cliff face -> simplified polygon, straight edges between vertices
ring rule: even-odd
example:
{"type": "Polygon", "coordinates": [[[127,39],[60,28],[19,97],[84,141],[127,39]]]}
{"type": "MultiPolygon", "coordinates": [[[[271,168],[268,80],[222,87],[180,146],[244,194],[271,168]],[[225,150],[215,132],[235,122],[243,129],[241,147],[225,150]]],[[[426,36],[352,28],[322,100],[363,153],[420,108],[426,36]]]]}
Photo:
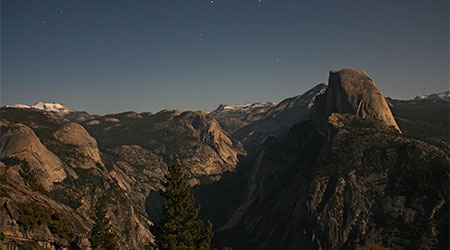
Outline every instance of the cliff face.
{"type": "MultiPolygon", "coordinates": [[[[104,154],[109,155],[110,150],[123,145],[138,145],[143,149],[165,159],[176,158],[185,169],[191,184],[198,184],[204,181],[208,182],[217,180],[223,172],[234,170],[238,162],[238,155],[245,155],[245,151],[239,142],[235,140],[225,131],[221,127],[217,121],[203,112],[195,111],[164,110],[155,114],[141,114],[135,115],[125,114],[109,115],[99,119],[88,121],[84,124],[89,132],[97,139],[104,154]]],[[[111,155],[114,159],[116,156],[111,155]]]]}
{"type": "Polygon", "coordinates": [[[118,233],[118,240],[122,249],[143,249],[154,240],[149,228],[152,223],[147,217],[160,203],[146,208],[146,202],[151,191],[158,191],[167,169],[166,161],[172,157],[179,160],[189,178],[192,185],[218,180],[225,171],[234,171],[238,161],[238,155],[246,153],[240,144],[223,131],[217,121],[202,112],[165,111],[155,114],[130,112],[94,118],[83,123],[87,129],[76,123],[71,123],[52,114],[38,110],[2,108],[0,122],[2,134],[1,142],[0,181],[0,225],[2,236],[1,247],[39,249],[45,247],[50,249],[78,247],[84,249],[89,247],[89,235],[92,228],[94,206],[98,199],[107,200],[107,208],[113,230],[118,233]]]}
{"type": "Polygon", "coordinates": [[[194,137],[199,139],[204,145],[199,148],[190,159],[182,160],[182,165],[189,166],[192,168],[191,173],[196,176],[203,175],[219,175],[226,171],[233,171],[238,163],[238,156],[239,154],[243,155],[245,152],[239,142],[233,141],[229,135],[224,131],[221,128],[218,122],[202,112],[184,112],[181,116],[191,130],[194,137]]]}
{"type": "Polygon", "coordinates": [[[103,165],[98,147],[97,142],[82,126],[76,123],[70,123],[65,125],[54,133],[55,139],[65,144],[69,144],[75,146],[81,154],[77,161],[70,164],[75,167],[80,167],[85,169],[94,168],[96,164],[103,165]]]}
{"type": "Polygon", "coordinates": [[[33,174],[34,178],[48,191],[53,187],[53,183],[63,181],[67,175],[59,158],[51,152],[43,145],[35,134],[32,129],[22,124],[14,124],[1,138],[1,158],[12,157],[16,157],[25,161],[29,164],[30,170],[33,174]]]}
{"type": "Polygon", "coordinates": [[[312,119],[299,122],[290,129],[288,134],[281,138],[269,138],[263,145],[251,169],[243,199],[229,220],[216,232],[217,242],[229,242],[236,249],[352,249],[370,242],[380,242],[393,249],[448,249],[448,243],[449,159],[448,147],[439,147],[402,135],[381,92],[364,72],[352,69],[345,69],[337,72],[331,72],[328,90],[314,100],[312,119]]]}
{"type": "Polygon", "coordinates": [[[325,123],[331,113],[350,113],[362,118],[372,118],[383,121],[388,125],[393,127],[400,132],[401,132],[394,118],[382,92],[365,72],[357,69],[345,69],[338,71],[330,71],[328,88],[325,94],[319,97],[315,105],[315,111],[312,118],[325,123]]]}
{"type": "MultiPolygon", "coordinates": [[[[47,146],[44,146],[31,128],[22,124],[12,125],[2,137],[2,146],[0,168],[0,203],[0,225],[2,236],[1,247],[8,249],[43,249],[76,248],[87,249],[90,245],[88,238],[92,225],[93,207],[99,198],[108,200],[107,210],[112,222],[112,226],[118,234],[118,240],[124,249],[140,249],[149,244],[153,239],[149,229],[151,222],[146,219],[144,202],[150,189],[144,180],[141,185],[149,190],[124,190],[123,186],[133,186],[133,179],[143,174],[134,172],[120,172],[120,168],[113,166],[105,166],[97,148],[97,142],[79,124],[70,124],[52,127],[44,123],[31,123],[38,128],[47,125],[46,130],[38,131],[47,146]],[[46,148],[51,148],[55,153],[46,148]]],[[[46,121],[45,114],[33,114],[40,117],[39,121],[46,121]]],[[[9,124],[7,120],[2,120],[2,125],[9,124]]]]}
{"type": "Polygon", "coordinates": [[[334,132],[330,140],[317,130],[312,122],[308,121],[295,125],[284,139],[267,141],[252,170],[243,201],[229,221],[217,233],[218,240],[225,242],[233,242],[232,247],[239,249],[352,249],[370,242],[380,242],[393,249],[432,249],[448,247],[447,229],[448,225],[448,153],[444,150],[420,141],[404,137],[378,120],[366,119],[362,120],[350,114],[345,115],[333,114],[330,118],[330,127],[334,132]],[[233,241],[238,234],[251,241],[233,241]]]}
{"type": "Polygon", "coordinates": [[[432,100],[423,110],[423,103],[402,103],[390,100],[405,136],[401,134],[381,92],[364,72],[352,68],[330,73],[329,88],[321,84],[302,95],[287,99],[266,111],[264,115],[235,133],[253,153],[242,161],[246,153],[241,143],[232,137],[208,114],[198,111],[165,110],[156,114],[128,112],[103,116],[82,115],[81,124],[69,123],[69,117],[46,111],[5,108],[0,109],[1,150],[0,173],[0,247],[8,249],[54,249],[75,248],[88,249],[94,205],[100,199],[106,200],[108,215],[122,249],[146,249],[153,239],[149,229],[152,222],[147,218],[157,218],[161,201],[156,195],[167,169],[167,162],[172,158],[178,159],[191,184],[195,186],[202,209],[220,227],[215,237],[220,246],[230,245],[237,249],[354,249],[369,242],[380,242],[393,249],[448,249],[449,154],[448,139],[442,131],[448,132],[448,119],[433,114],[439,106],[439,114],[448,114],[448,105],[432,100]],[[439,140],[421,141],[428,138],[421,130],[428,127],[431,120],[439,140]],[[426,117],[416,115],[426,109],[426,117]],[[245,190],[243,199],[239,201],[241,190],[245,190]]]}

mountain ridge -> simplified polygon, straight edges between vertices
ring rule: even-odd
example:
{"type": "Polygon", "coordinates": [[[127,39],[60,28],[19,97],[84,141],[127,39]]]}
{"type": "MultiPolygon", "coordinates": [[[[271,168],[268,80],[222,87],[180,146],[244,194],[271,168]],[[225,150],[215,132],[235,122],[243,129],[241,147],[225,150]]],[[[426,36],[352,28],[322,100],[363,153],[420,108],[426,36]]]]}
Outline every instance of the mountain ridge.
{"type": "Polygon", "coordinates": [[[338,86],[331,86],[316,99],[314,112],[323,112],[321,118],[301,121],[292,126],[286,135],[279,137],[270,137],[257,149],[241,201],[230,218],[217,232],[217,244],[232,242],[233,247],[241,249],[353,249],[371,242],[382,242],[385,246],[395,249],[448,249],[448,237],[445,232],[448,222],[448,148],[435,146],[422,141],[404,136],[391,122],[392,114],[387,119],[383,114],[388,107],[384,97],[379,95],[372,99],[364,89],[352,88],[362,80],[366,81],[366,75],[358,71],[353,71],[358,76],[350,78],[350,86],[336,91],[341,82],[336,80],[336,72],[330,72],[330,81],[338,86]],[[361,115],[358,102],[366,99],[369,113],[361,115]],[[381,102],[381,109],[376,107],[381,102]]]}
{"type": "Polygon", "coordinates": [[[215,244],[232,246],[236,249],[352,249],[374,240],[394,249],[419,247],[426,249],[445,247],[445,233],[448,203],[448,179],[448,142],[435,140],[421,130],[435,124],[434,135],[445,137],[448,121],[442,114],[448,113],[448,103],[433,99],[398,101],[384,97],[378,89],[374,98],[372,82],[366,74],[354,69],[346,69],[347,73],[331,72],[328,86],[322,83],[302,94],[275,103],[236,105],[223,105],[211,112],[174,110],[162,110],[156,113],[125,112],[101,116],[75,111],[66,113],[35,108],[1,107],[2,157],[0,164],[0,222],[5,238],[0,245],[33,249],[76,246],[82,248],[89,247],[88,237],[92,226],[93,207],[98,199],[106,199],[108,213],[122,249],[146,249],[153,238],[149,228],[157,218],[161,202],[157,195],[171,159],[178,159],[202,207],[202,218],[218,221],[215,244]],[[5,146],[15,126],[26,126],[43,147],[58,158],[66,178],[48,178],[33,170],[46,171],[44,167],[28,166],[16,157],[13,147],[5,146]],[[48,220],[36,225],[31,218],[26,225],[22,219],[28,206],[40,211],[45,208],[65,226],[57,228],[48,220]],[[49,180],[55,180],[47,190],[41,190],[36,182],[46,185],[49,180]],[[234,118],[237,123],[225,128],[228,118],[234,118]],[[403,134],[398,132],[388,119],[396,121],[403,134]],[[392,113],[389,117],[382,115],[386,108],[392,113]],[[423,222],[424,218],[431,218],[428,224],[423,222]]]}

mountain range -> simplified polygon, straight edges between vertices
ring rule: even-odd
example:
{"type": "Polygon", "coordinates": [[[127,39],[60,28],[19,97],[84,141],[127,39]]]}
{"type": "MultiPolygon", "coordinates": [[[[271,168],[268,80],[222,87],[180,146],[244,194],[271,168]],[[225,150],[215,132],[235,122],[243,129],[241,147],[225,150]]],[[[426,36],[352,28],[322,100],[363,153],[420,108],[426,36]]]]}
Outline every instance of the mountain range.
{"type": "Polygon", "coordinates": [[[0,111],[1,141],[0,184],[0,203],[1,247],[7,249],[76,248],[87,249],[90,245],[88,238],[92,228],[94,205],[100,199],[106,201],[108,213],[122,249],[148,249],[154,239],[149,227],[161,217],[159,191],[170,160],[175,159],[180,163],[201,207],[201,217],[213,221],[216,235],[213,244],[218,246],[229,245],[236,249],[353,249],[371,242],[379,242],[393,249],[448,249],[449,153],[449,92],[416,97],[413,101],[385,98],[381,91],[365,72],[354,68],[330,72],[328,84],[319,84],[303,94],[285,99],[278,104],[273,102],[238,105],[221,105],[213,112],[164,110],[154,114],[130,112],[105,115],[95,115],[67,108],[57,103],[38,103],[32,106],[18,104],[2,107],[0,111]]]}

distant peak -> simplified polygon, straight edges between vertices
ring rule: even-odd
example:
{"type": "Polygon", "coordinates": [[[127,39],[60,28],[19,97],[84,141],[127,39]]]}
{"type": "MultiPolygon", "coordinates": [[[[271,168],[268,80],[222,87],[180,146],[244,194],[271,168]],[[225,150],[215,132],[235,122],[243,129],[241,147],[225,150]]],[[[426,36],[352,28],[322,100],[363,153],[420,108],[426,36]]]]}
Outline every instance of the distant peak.
{"type": "Polygon", "coordinates": [[[221,104],[212,112],[225,111],[250,111],[256,108],[259,108],[270,107],[274,106],[278,103],[274,102],[268,102],[264,103],[251,103],[243,104],[231,105],[221,104]]]}
{"type": "Polygon", "coordinates": [[[426,100],[439,100],[450,101],[450,90],[448,91],[447,91],[439,93],[435,93],[427,95],[422,95],[418,96],[414,99],[415,101],[426,100]]]}
{"type": "Polygon", "coordinates": [[[11,108],[20,108],[35,109],[44,111],[57,112],[63,112],[65,113],[73,111],[60,103],[52,102],[48,103],[44,102],[37,102],[36,104],[29,106],[31,105],[17,104],[11,105],[7,105],[4,107],[11,108]]]}
{"type": "Polygon", "coordinates": [[[395,120],[383,94],[373,81],[364,71],[356,69],[347,68],[337,71],[330,71],[328,88],[323,97],[318,100],[313,116],[314,120],[323,121],[328,121],[328,117],[333,113],[350,113],[362,118],[372,118],[380,120],[392,127],[401,132],[395,120]]]}

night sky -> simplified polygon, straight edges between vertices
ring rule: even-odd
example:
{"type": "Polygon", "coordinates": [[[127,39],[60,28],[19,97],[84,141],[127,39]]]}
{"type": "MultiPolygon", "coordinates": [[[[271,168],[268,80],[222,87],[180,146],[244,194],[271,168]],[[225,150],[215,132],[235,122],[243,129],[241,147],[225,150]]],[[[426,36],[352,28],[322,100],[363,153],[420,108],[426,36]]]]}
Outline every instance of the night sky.
{"type": "Polygon", "coordinates": [[[329,70],[353,67],[365,70],[386,95],[401,99],[411,99],[418,95],[449,90],[449,0],[381,0],[321,1],[221,0],[207,1],[185,0],[176,1],[162,0],[129,1],[105,0],[59,0],[49,1],[1,0],[1,105],[18,103],[33,104],[38,101],[59,102],[70,108],[97,114],[116,113],[129,110],[157,112],[162,109],[175,109],[211,111],[220,104],[241,104],[255,102],[279,101],[302,93],[321,82],[327,82],[329,70]]]}

